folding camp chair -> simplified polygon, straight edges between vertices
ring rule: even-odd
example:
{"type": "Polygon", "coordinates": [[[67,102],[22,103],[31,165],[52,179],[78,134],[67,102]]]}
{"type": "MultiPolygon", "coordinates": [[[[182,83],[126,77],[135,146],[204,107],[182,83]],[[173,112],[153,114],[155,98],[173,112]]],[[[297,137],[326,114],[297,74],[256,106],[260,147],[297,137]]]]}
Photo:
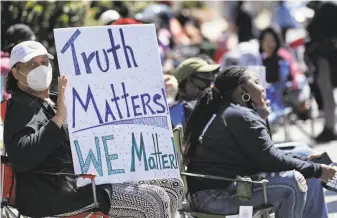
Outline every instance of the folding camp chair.
{"type": "MultiPolygon", "coordinates": [[[[179,167],[184,184],[185,188],[185,193],[182,205],[182,207],[179,211],[180,217],[182,218],[186,216],[190,217],[199,218],[225,218],[230,215],[235,215],[233,214],[223,215],[206,213],[194,211],[190,206],[189,201],[190,197],[188,193],[188,188],[186,180],[187,176],[194,177],[205,178],[218,180],[238,182],[247,182],[246,180],[236,179],[232,179],[224,177],[189,173],[186,171],[187,169],[183,159],[183,145],[182,141],[183,137],[183,127],[179,124],[173,131],[174,140],[177,154],[178,152],[179,167]]],[[[260,181],[249,181],[249,183],[258,184],[263,187],[264,199],[264,205],[260,208],[254,208],[253,217],[256,218],[270,218],[270,215],[274,213],[274,208],[268,205],[267,204],[267,190],[266,186],[268,182],[267,180],[262,180],[260,181]]]]}
{"type": "MultiPolygon", "coordinates": [[[[15,209],[16,211],[15,202],[15,197],[16,185],[15,174],[11,165],[11,164],[6,156],[1,156],[1,215],[4,212],[5,217],[9,218],[11,217],[18,218],[22,217],[19,212],[16,216],[15,209]]],[[[87,207],[81,209],[77,211],[67,213],[58,215],[52,215],[56,217],[87,218],[109,217],[98,211],[99,205],[96,194],[95,175],[87,174],[80,174],[80,175],[60,173],[61,174],[55,173],[50,173],[50,175],[65,176],[71,176],[77,178],[86,178],[90,179],[92,184],[93,198],[93,203],[87,207]]]]}
{"type": "MultiPolygon", "coordinates": [[[[4,214],[6,218],[14,217],[12,218],[20,218],[21,216],[19,210],[17,214],[15,212],[16,208],[15,201],[16,183],[15,174],[14,170],[6,154],[5,145],[2,149],[1,160],[1,168],[0,170],[1,180],[0,194],[1,206],[0,214],[1,218],[4,214]]],[[[89,174],[79,174],[79,175],[63,173],[45,173],[45,174],[57,176],[68,176],[76,178],[82,178],[91,180],[93,196],[93,203],[90,205],[77,211],[71,212],[65,214],[55,215],[51,215],[54,217],[85,218],[89,218],[108,217],[99,211],[99,204],[97,200],[96,192],[95,175],[89,174]]],[[[4,123],[7,106],[7,101],[1,101],[1,118],[4,123]]]]}

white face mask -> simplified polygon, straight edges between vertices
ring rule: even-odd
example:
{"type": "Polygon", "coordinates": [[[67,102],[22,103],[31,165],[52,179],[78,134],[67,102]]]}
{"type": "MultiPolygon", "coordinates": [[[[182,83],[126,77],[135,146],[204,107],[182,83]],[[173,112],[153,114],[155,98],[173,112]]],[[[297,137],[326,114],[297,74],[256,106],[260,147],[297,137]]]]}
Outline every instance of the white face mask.
{"type": "MultiPolygon", "coordinates": [[[[37,91],[42,91],[48,89],[50,84],[51,84],[52,78],[52,68],[50,64],[48,66],[42,65],[39,66],[34,69],[28,73],[27,78],[27,82],[29,87],[34,90],[37,91]]],[[[20,73],[24,75],[23,73],[19,71],[20,73]]]]}

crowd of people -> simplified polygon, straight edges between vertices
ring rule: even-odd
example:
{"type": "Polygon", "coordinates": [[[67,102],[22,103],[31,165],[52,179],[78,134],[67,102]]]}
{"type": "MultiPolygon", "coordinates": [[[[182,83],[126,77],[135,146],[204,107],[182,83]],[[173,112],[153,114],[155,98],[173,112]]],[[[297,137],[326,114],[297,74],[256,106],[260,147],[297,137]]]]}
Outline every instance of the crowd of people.
{"type": "MultiPolygon", "coordinates": [[[[170,1],[165,1],[150,6],[133,17],[123,17],[113,9],[103,12],[100,18],[101,25],[117,25],[155,23],[166,91],[173,128],[179,124],[184,125],[184,160],[189,172],[233,178],[240,176],[249,176],[254,180],[268,179],[268,203],[275,207],[276,217],[297,218],[328,218],[321,181],[328,181],[337,173],[335,168],[314,161],[323,154],[315,154],[307,145],[297,142],[277,144],[273,142],[270,125],[275,121],[269,117],[290,107],[300,120],[310,119],[310,95],[314,93],[319,109],[323,111],[325,124],[324,130],[314,139],[318,142],[336,141],[335,124],[335,105],[333,90],[336,83],[336,62],[332,60],[337,56],[337,30],[331,26],[337,19],[337,5],[332,2],[310,2],[309,7],[313,8],[315,14],[306,27],[309,37],[296,46],[285,42],[288,30],[302,25],[294,20],[281,0],[275,12],[275,24],[260,31],[254,26],[253,17],[244,8],[245,1],[237,1],[231,14],[232,32],[237,35],[238,44],[229,50],[208,39],[202,34],[201,21],[183,11],[175,14],[170,1]],[[267,87],[260,86],[257,76],[247,67],[264,66],[266,73],[267,87]],[[298,54],[296,49],[300,46],[306,49],[304,54],[298,54]]],[[[53,172],[74,173],[66,119],[67,115],[64,94],[67,84],[67,77],[59,78],[57,84],[52,84],[53,70],[51,64],[53,57],[42,44],[36,41],[35,33],[26,24],[16,24],[6,31],[6,44],[1,53],[1,74],[5,79],[1,97],[9,102],[4,127],[4,143],[9,158],[14,168],[17,181],[17,206],[21,214],[36,217],[60,215],[68,216],[91,208],[92,198],[90,186],[77,188],[75,179],[68,176],[52,176],[43,172],[53,172]]],[[[111,217],[174,217],[181,203],[184,192],[184,185],[181,179],[168,179],[96,186],[100,210],[111,217]]],[[[263,192],[260,187],[254,187],[249,200],[243,200],[236,196],[236,183],[200,178],[186,178],[194,210],[225,215],[238,213],[240,205],[262,206],[263,202],[263,192]]]]}

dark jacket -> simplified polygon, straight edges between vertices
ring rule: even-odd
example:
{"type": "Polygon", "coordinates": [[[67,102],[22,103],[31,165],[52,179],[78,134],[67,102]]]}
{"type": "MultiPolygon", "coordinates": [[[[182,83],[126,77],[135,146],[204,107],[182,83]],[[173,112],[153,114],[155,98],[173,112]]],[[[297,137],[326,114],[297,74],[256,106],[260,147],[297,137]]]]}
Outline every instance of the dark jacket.
{"type": "MultiPolygon", "coordinates": [[[[14,168],[17,183],[16,196],[16,203],[18,208],[22,215],[37,217],[50,216],[78,210],[93,203],[92,190],[90,185],[79,188],[76,187],[76,181],[73,177],[45,175],[41,172],[53,172],[74,173],[73,168],[73,164],[68,134],[66,124],[61,129],[51,120],[55,114],[55,109],[46,102],[21,90],[16,89],[9,101],[4,126],[4,141],[9,158],[14,168]]],[[[110,205],[109,196],[102,186],[98,186],[97,191],[98,198],[102,211],[107,213],[110,205]]],[[[51,96],[56,102],[57,96],[51,96]]]]}
{"type": "Polygon", "coordinates": [[[336,24],[337,16],[337,3],[333,1],[329,1],[325,2],[322,2],[320,7],[315,11],[315,14],[313,18],[308,25],[307,28],[309,35],[311,41],[320,43],[326,40],[326,39],[330,39],[336,37],[337,37],[337,28],[335,28],[336,24]]]}
{"type": "MultiPolygon", "coordinates": [[[[327,59],[329,63],[330,67],[331,75],[331,81],[335,88],[337,85],[337,64],[336,60],[337,52],[337,45],[332,41],[337,39],[337,30],[336,26],[337,14],[337,3],[332,1],[328,1],[320,3],[320,7],[316,11],[314,17],[308,25],[307,30],[310,38],[310,42],[306,44],[306,52],[315,65],[317,58],[322,57],[327,59]]],[[[321,72],[316,71],[317,74],[321,72]]]]}
{"type": "MultiPolygon", "coordinates": [[[[188,165],[188,171],[196,173],[234,178],[238,175],[242,176],[253,175],[262,172],[278,172],[292,170],[294,169],[302,173],[306,178],[313,177],[321,177],[321,165],[311,162],[305,161],[306,157],[298,157],[287,155],[282,151],[275,147],[271,139],[268,129],[264,120],[252,110],[238,105],[231,104],[227,108],[224,106],[220,109],[217,115],[206,131],[203,137],[202,142],[197,148],[196,156],[188,165]],[[227,123],[227,128],[224,123],[224,119],[227,123]]],[[[189,177],[188,180],[189,191],[192,193],[203,190],[212,189],[226,189],[231,182],[206,179],[202,179],[189,177]]]]}

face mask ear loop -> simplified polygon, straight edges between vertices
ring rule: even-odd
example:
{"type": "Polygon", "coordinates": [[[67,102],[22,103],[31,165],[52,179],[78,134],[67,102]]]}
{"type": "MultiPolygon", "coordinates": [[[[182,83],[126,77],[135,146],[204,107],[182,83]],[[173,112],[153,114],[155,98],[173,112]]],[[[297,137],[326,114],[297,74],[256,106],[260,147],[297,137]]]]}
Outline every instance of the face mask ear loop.
{"type": "MultiPolygon", "coordinates": [[[[19,80],[21,79],[17,79],[18,82],[25,86],[29,88],[29,85],[26,84],[21,81],[19,80]]],[[[24,74],[17,68],[15,69],[22,75],[26,77],[28,76],[24,74]]]]}

